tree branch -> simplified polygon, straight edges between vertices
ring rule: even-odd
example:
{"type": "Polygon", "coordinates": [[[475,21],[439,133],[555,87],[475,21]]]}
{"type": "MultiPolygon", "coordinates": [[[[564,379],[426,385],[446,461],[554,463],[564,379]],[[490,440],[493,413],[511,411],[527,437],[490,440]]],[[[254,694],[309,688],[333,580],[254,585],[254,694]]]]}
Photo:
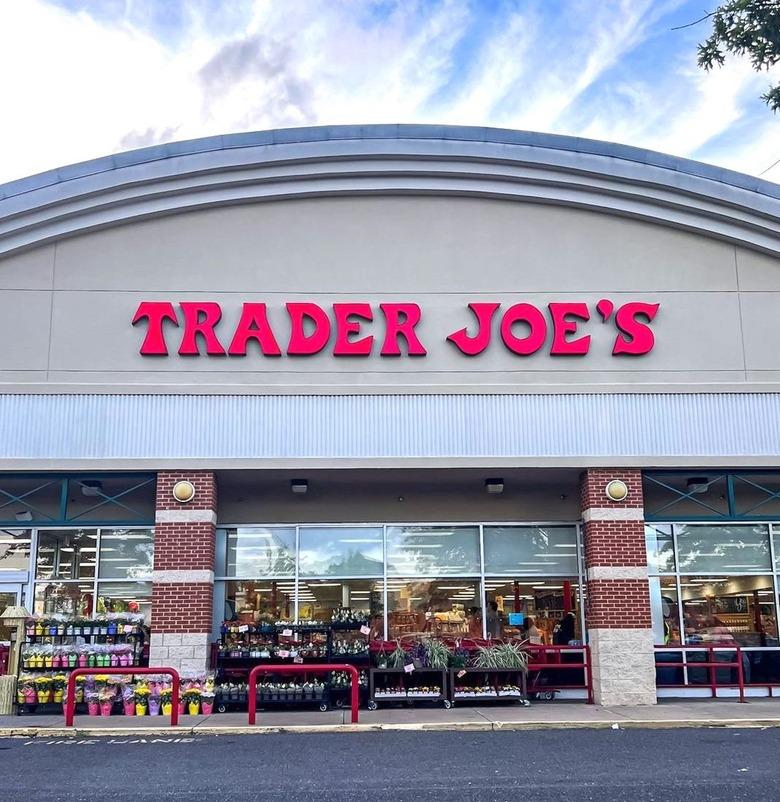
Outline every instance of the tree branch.
{"type": "Polygon", "coordinates": [[[698,24],[704,21],[713,16],[717,12],[708,12],[702,17],[692,22],[688,23],[684,25],[673,27],[670,30],[674,31],[684,29],[698,24]]]}

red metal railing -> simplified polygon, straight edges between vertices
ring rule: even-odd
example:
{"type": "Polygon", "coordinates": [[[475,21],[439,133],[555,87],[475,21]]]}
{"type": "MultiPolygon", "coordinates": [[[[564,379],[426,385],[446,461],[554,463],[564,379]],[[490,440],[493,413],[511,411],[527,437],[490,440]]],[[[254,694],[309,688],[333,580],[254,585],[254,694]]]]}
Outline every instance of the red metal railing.
{"type": "Polygon", "coordinates": [[[682,683],[657,683],[657,688],[684,688],[709,687],[713,698],[717,698],[717,688],[739,688],[739,702],[745,703],[745,686],[742,656],[742,650],[738,644],[727,646],[686,646],[656,645],[655,650],[670,653],[682,653],[684,658],[685,652],[706,653],[708,657],[707,661],[692,660],[671,662],[664,661],[655,663],[656,669],[671,668],[679,668],[689,671],[699,669],[707,669],[709,682],[705,684],[686,681],[682,683]],[[717,669],[736,669],[737,682],[718,682],[717,669]],[[734,652],[736,656],[733,661],[719,660],[714,660],[715,652],[734,652]]]}
{"type": "Polygon", "coordinates": [[[0,675],[5,675],[8,670],[9,652],[9,648],[4,645],[0,645],[0,675]]]}
{"type": "Polygon", "coordinates": [[[353,665],[332,663],[334,664],[279,664],[263,666],[256,666],[250,670],[248,681],[249,687],[248,691],[249,725],[256,724],[257,680],[261,674],[276,672],[285,673],[327,673],[335,671],[345,671],[349,673],[351,678],[351,723],[358,723],[359,693],[359,676],[358,671],[353,665]]]}
{"type": "Polygon", "coordinates": [[[73,726],[75,707],[75,685],[77,676],[98,675],[157,675],[161,674],[172,676],[172,695],[171,726],[177,726],[179,713],[180,677],[178,672],[174,669],[166,667],[130,667],[126,668],[74,668],[69,675],[67,687],[67,697],[65,711],[65,727],[73,726]]]}
{"type": "Polygon", "coordinates": [[[594,704],[591,655],[589,645],[573,646],[565,645],[546,645],[524,644],[529,653],[528,671],[529,676],[533,673],[549,670],[567,671],[572,670],[584,670],[584,684],[567,684],[555,683],[551,685],[541,685],[529,680],[528,692],[537,692],[555,689],[580,689],[584,688],[587,692],[587,704],[594,704]],[[561,660],[563,653],[578,653],[582,653],[582,661],[577,663],[565,662],[561,660]]]}

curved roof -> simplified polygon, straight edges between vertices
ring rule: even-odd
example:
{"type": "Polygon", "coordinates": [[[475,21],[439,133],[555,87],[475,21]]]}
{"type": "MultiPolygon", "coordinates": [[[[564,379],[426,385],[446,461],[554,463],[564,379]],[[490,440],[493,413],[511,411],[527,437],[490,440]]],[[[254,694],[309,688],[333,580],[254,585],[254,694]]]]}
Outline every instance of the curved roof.
{"type": "Polygon", "coordinates": [[[717,167],[633,147],[573,137],[481,127],[419,125],[313,126],[309,127],[234,134],[166,144],[95,159],[0,185],[0,255],[74,234],[153,216],[227,204],[299,197],[369,194],[427,194],[481,196],[566,205],[637,218],[699,232],[780,256],[780,185],[717,167]]]}

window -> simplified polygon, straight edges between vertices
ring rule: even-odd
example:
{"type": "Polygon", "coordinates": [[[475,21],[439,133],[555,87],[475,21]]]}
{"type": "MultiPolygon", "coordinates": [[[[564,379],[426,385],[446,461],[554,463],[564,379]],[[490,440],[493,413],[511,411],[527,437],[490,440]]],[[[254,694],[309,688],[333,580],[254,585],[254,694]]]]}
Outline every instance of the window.
{"type": "Polygon", "coordinates": [[[657,574],[675,572],[675,562],[674,545],[671,525],[647,525],[645,529],[647,553],[648,569],[651,574],[657,574]]]}
{"type": "Polygon", "coordinates": [[[578,575],[577,546],[577,534],[576,527],[484,526],[484,552],[486,573],[506,573],[514,575],[556,575],[569,574],[578,575]]]}
{"type": "Polygon", "coordinates": [[[480,574],[479,537],[479,527],[393,526],[387,526],[387,572],[389,576],[425,576],[434,577],[443,575],[480,574]]]}
{"type": "Polygon", "coordinates": [[[0,573],[15,571],[28,571],[31,545],[31,530],[19,529],[0,529],[0,573]]]}
{"type": "Polygon", "coordinates": [[[154,534],[152,529],[85,529],[38,530],[38,543],[36,557],[35,613],[42,614],[61,613],[74,616],[87,616],[104,612],[139,612],[145,615],[146,623],[150,624],[152,588],[151,581],[154,547],[154,534]]]}
{"type": "Polygon", "coordinates": [[[685,524],[675,526],[678,555],[678,568],[681,573],[700,573],[713,572],[718,573],[749,572],[771,570],[768,525],[711,525],[685,524]]]}
{"type": "Polygon", "coordinates": [[[228,576],[245,577],[295,577],[295,550],[296,532],[295,527],[246,527],[227,530],[226,537],[226,560],[224,574],[228,576]]]}
{"type": "Polygon", "coordinates": [[[424,579],[388,579],[387,587],[388,603],[388,635],[391,639],[418,632],[428,632],[442,636],[461,636],[482,637],[481,609],[479,580],[454,578],[424,579]]]}
{"type": "Polygon", "coordinates": [[[383,531],[381,527],[301,527],[299,533],[299,575],[304,576],[317,577],[330,576],[381,577],[383,572],[383,531]]]}

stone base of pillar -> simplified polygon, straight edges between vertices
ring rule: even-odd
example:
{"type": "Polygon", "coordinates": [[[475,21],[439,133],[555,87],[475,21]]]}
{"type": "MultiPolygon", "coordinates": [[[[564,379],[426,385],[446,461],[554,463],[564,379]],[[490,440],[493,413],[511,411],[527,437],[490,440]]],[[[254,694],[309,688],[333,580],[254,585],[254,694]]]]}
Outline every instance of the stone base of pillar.
{"type": "Polygon", "coordinates": [[[652,629],[600,629],[589,629],[589,639],[593,669],[594,697],[596,704],[607,706],[630,705],[652,705],[657,703],[655,676],[654,641],[652,629]]]}
{"type": "Polygon", "coordinates": [[[151,638],[149,663],[151,667],[169,667],[178,671],[182,678],[189,678],[204,674],[208,671],[210,633],[152,633],[151,638]]]}

